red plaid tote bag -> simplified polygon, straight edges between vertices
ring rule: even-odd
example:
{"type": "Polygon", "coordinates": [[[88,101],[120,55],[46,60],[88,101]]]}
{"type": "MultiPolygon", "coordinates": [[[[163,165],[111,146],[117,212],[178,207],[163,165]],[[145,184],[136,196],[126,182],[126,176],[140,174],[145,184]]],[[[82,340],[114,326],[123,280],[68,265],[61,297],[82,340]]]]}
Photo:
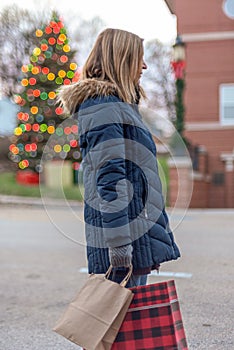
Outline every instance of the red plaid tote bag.
{"type": "Polygon", "coordinates": [[[186,350],[188,349],[178,300],[174,280],[131,288],[134,296],[124,320],[117,336],[111,350],[186,350]]]}

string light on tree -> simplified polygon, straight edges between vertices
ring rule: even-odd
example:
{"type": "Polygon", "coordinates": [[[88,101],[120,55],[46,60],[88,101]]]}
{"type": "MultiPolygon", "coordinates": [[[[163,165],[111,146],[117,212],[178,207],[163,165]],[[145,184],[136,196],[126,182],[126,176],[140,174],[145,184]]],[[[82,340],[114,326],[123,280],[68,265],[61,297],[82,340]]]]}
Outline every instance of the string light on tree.
{"type": "Polygon", "coordinates": [[[21,69],[22,73],[21,85],[23,91],[15,96],[15,102],[19,105],[20,109],[17,115],[18,120],[18,124],[14,131],[14,141],[9,148],[9,156],[12,161],[16,163],[21,170],[30,169],[38,173],[43,170],[40,163],[42,154],[46,149],[46,144],[51,136],[59,134],[59,143],[48,150],[48,159],[58,158],[63,159],[71,159],[76,162],[80,160],[77,156],[77,146],[78,148],[77,137],[78,131],[77,126],[72,119],[68,119],[65,126],[60,126],[61,122],[68,117],[60,106],[56,105],[56,95],[58,88],[62,85],[68,85],[79,80],[80,72],[76,63],[72,61],[75,52],[72,51],[66,29],[62,21],[54,11],[50,23],[35,31],[35,38],[38,44],[32,51],[29,64],[23,64],[21,69]]]}

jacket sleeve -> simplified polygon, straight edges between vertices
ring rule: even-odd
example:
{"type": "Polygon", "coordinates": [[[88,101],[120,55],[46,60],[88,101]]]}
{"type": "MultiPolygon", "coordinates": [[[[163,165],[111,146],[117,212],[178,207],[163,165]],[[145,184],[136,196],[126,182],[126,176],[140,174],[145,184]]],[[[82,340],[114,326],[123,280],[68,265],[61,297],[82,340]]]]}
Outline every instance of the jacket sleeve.
{"type": "Polygon", "coordinates": [[[95,174],[96,189],[98,194],[98,204],[102,220],[102,225],[104,237],[107,247],[116,247],[132,243],[130,232],[128,211],[128,207],[130,195],[130,189],[126,174],[125,148],[123,124],[118,122],[116,123],[104,124],[90,130],[87,134],[87,141],[89,148],[91,167],[95,174]]]}

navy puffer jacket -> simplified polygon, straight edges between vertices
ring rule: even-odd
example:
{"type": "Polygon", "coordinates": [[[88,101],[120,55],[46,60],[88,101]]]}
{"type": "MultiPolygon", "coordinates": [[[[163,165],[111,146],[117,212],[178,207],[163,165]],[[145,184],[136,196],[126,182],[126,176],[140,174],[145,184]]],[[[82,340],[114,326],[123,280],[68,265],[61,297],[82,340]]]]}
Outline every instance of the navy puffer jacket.
{"type": "Polygon", "coordinates": [[[112,84],[108,84],[92,79],[87,79],[77,84],[76,91],[72,94],[66,91],[68,102],[76,104],[76,112],[74,116],[78,119],[79,139],[82,156],[85,207],[84,209],[85,229],[87,244],[87,252],[89,273],[105,273],[109,266],[108,247],[116,247],[127,244],[133,244],[133,267],[135,271],[150,268],[163,262],[177,259],[180,255],[178,248],[174,241],[173,235],[170,229],[163,199],[160,179],[158,173],[155,144],[149,131],[143,122],[137,106],[123,103],[116,95],[112,84]]]}

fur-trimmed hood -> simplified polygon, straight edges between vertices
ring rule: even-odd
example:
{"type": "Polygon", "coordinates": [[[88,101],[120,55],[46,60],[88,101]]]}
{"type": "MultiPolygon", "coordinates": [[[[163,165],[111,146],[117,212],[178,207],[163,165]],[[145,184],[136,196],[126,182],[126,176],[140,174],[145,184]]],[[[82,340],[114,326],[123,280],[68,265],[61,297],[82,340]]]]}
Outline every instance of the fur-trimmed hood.
{"type": "Polygon", "coordinates": [[[73,84],[61,87],[58,94],[58,101],[63,107],[65,111],[70,114],[73,114],[79,105],[85,101],[86,99],[101,96],[117,95],[117,90],[116,86],[112,83],[107,81],[101,81],[93,78],[91,79],[85,79],[73,84]]]}

